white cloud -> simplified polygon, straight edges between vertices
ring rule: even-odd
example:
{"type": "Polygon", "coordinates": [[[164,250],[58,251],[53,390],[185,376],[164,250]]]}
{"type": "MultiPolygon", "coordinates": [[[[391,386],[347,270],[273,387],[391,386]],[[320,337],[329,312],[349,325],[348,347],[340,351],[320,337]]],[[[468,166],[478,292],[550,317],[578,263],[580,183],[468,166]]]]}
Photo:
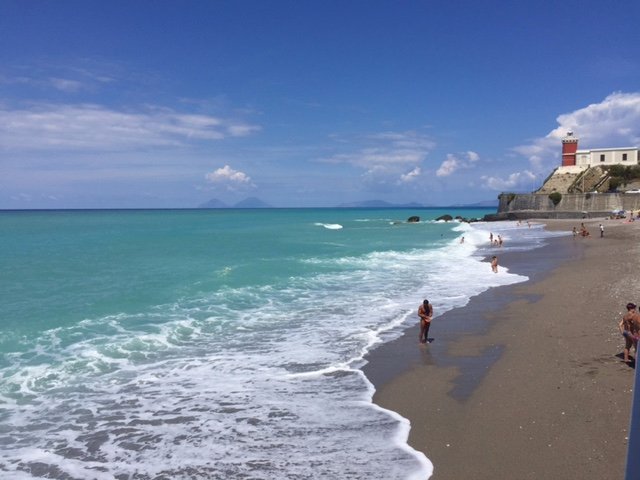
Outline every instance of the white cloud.
{"type": "Polygon", "coordinates": [[[602,102],[589,105],[573,112],[562,114],[557,117],[558,126],[542,138],[533,139],[530,143],[516,147],[514,151],[522,155],[526,156],[535,170],[547,170],[554,166],[559,165],[561,150],[561,140],[571,129],[579,139],[579,148],[599,148],[636,146],[640,145],[640,92],[630,93],[617,92],[606,97],[602,102]]]}
{"type": "Polygon", "coordinates": [[[327,160],[331,163],[348,163],[358,167],[371,168],[385,166],[390,167],[396,165],[404,166],[411,165],[421,162],[424,158],[425,153],[417,151],[388,148],[366,148],[356,153],[344,154],[338,154],[327,160]]]}
{"type": "Polygon", "coordinates": [[[442,163],[436,172],[436,176],[441,177],[448,176],[452,174],[456,171],[462,168],[471,168],[473,164],[479,161],[480,157],[476,152],[468,151],[460,155],[447,154],[447,158],[442,163]]]}
{"type": "Polygon", "coordinates": [[[261,130],[261,127],[255,125],[243,124],[233,124],[229,125],[227,129],[230,135],[234,137],[240,137],[247,136],[253,133],[261,130]]]}
{"type": "Polygon", "coordinates": [[[27,109],[15,110],[0,107],[0,144],[3,148],[19,150],[69,149],[78,150],[125,150],[152,147],[161,147],[185,145],[196,140],[218,140],[230,137],[245,136],[257,131],[261,127],[236,121],[199,114],[186,114],[159,107],[150,107],[140,111],[120,111],[93,104],[39,104],[27,109]]]}
{"type": "Polygon", "coordinates": [[[412,130],[411,131],[401,132],[392,132],[388,131],[370,135],[367,137],[375,141],[382,141],[392,145],[396,148],[421,151],[429,151],[435,147],[435,143],[431,138],[412,130]]]}
{"type": "Polygon", "coordinates": [[[348,163],[358,167],[369,168],[384,166],[390,167],[395,165],[405,169],[407,165],[416,165],[422,162],[430,150],[435,146],[434,142],[422,134],[412,131],[406,132],[385,132],[366,136],[364,140],[367,144],[355,152],[338,154],[321,160],[328,163],[348,163]]]}
{"type": "Polygon", "coordinates": [[[484,187],[490,189],[500,191],[521,187],[525,187],[531,184],[531,182],[536,180],[536,175],[528,170],[524,170],[526,171],[513,173],[504,178],[493,176],[481,176],[481,179],[484,183],[484,187]]]}
{"type": "Polygon", "coordinates": [[[232,190],[236,189],[237,187],[244,186],[255,187],[248,175],[243,172],[232,169],[228,164],[223,167],[217,169],[212,172],[206,174],[205,177],[208,182],[214,184],[222,185],[232,190]]]}
{"type": "Polygon", "coordinates": [[[407,173],[400,176],[400,179],[398,183],[409,183],[415,181],[421,174],[421,168],[419,167],[415,167],[414,169],[407,173]]]}
{"type": "Polygon", "coordinates": [[[81,82],[74,80],[59,78],[50,78],[49,80],[52,86],[57,89],[62,91],[71,93],[76,92],[81,90],[85,87],[81,82]]]}
{"type": "Polygon", "coordinates": [[[342,164],[348,164],[365,170],[363,177],[365,183],[372,185],[381,185],[405,183],[411,181],[421,173],[420,167],[427,155],[435,146],[435,142],[425,135],[416,131],[394,132],[387,131],[375,134],[368,135],[360,139],[362,146],[355,151],[347,153],[340,153],[320,160],[325,163],[342,164]],[[412,169],[407,173],[407,169],[412,169]]]}
{"type": "Polygon", "coordinates": [[[459,163],[457,158],[452,154],[448,154],[446,159],[442,163],[436,172],[436,176],[440,177],[444,176],[448,176],[455,172],[459,167],[459,163]]]}

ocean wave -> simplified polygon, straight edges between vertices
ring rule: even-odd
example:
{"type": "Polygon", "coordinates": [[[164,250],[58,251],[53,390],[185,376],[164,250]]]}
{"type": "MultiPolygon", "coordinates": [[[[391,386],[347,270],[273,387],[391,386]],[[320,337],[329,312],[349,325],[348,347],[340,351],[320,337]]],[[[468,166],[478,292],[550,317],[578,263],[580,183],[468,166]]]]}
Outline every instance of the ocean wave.
{"type": "Polygon", "coordinates": [[[339,224],[330,224],[320,223],[316,223],[313,225],[324,227],[325,229],[334,230],[338,230],[343,228],[343,226],[339,224]]]}

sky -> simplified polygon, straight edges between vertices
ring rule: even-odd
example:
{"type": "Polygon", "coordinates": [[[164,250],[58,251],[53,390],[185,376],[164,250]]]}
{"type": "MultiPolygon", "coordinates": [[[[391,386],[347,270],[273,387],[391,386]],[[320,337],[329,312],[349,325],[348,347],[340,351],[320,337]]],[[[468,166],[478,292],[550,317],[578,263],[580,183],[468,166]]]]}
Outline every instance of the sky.
{"type": "Polygon", "coordinates": [[[145,1],[1,0],[0,5],[0,209],[95,208],[193,208],[213,198],[230,205],[253,196],[275,207],[326,207],[371,200],[439,206],[494,201],[501,192],[527,192],[535,189],[560,162],[561,138],[571,129],[579,139],[579,148],[640,147],[640,4],[637,0],[561,2],[321,0],[145,1]]]}

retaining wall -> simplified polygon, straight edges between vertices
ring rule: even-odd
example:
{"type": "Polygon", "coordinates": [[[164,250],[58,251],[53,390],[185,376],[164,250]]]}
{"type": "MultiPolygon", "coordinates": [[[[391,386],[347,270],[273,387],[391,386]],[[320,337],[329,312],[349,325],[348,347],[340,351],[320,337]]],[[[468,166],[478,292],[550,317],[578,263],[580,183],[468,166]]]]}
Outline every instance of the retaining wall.
{"type": "Polygon", "coordinates": [[[506,194],[500,194],[498,211],[494,219],[555,218],[577,218],[603,216],[607,216],[614,210],[640,210],[640,194],[609,193],[587,194],[563,194],[560,202],[555,206],[547,194],[506,194]]]}

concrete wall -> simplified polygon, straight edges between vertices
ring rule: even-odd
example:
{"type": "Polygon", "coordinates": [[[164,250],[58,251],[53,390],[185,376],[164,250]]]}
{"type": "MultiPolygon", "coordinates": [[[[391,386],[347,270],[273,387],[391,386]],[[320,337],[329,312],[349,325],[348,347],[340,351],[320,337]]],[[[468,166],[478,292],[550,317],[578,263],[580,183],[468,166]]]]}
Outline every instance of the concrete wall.
{"type": "Polygon", "coordinates": [[[586,211],[588,216],[607,216],[614,210],[640,210],[640,194],[603,193],[599,194],[564,194],[556,207],[547,194],[510,194],[506,193],[499,196],[498,216],[502,218],[580,218],[584,216],[586,211]]]}

